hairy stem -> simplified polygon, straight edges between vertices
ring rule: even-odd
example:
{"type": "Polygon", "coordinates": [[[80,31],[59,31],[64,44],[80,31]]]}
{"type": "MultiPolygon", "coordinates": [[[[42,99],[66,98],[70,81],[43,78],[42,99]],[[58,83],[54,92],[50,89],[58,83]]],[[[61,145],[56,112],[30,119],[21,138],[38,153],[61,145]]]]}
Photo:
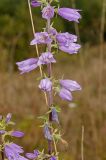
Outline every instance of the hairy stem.
{"type": "MultiPolygon", "coordinates": [[[[48,94],[48,102],[49,110],[50,108],[53,103],[53,98],[52,89],[48,94]]],[[[47,65],[48,75],[49,78],[53,77],[52,76],[52,67],[51,63],[47,65]]],[[[52,141],[49,140],[48,143],[48,153],[51,154],[52,152],[52,141]]],[[[50,19],[48,19],[47,22],[46,31],[47,29],[48,35],[50,31],[50,19]]],[[[51,44],[50,42],[47,46],[48,52],[51,52],[51,44]]],[[[49,121],[51,124],[52,119],[52,115],[50,111],[49,116],[49,121]]],[[[51,132],[52,132],[52,131],[51,130],[51,132]]]]}

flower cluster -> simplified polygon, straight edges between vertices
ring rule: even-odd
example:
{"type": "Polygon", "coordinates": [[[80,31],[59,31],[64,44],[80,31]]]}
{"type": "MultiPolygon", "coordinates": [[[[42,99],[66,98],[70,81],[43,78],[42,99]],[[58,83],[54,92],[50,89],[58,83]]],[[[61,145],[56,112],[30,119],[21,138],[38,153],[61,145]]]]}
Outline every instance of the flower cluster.
{"type": "Polygon", "coordinates": [[[14,131],[8,130],[8,126],[10,125],[14,125],[14,124],[11,120],[12,114],[10,113],[8,113],[5,119],[4,117],[0,115],[0,135],[2,140],[2,144],[0,146],[0,151],[3,152],[4,156],[9,160],[29,160],[20,154],[23,154],[24,152],[24,151],[22,147],[12,142],[8,141],[8,138],[5,137],[23,137],[24,135],[24,133],[20,131],[14,131]]]}
{"type": "MultiPolygon", "coordinates": [[[[64,33],[60,32],[58,33],[51,23],[52,20],[55,15],[58,15],[67,20],[79,23],[79,19],[82,17],[79,12],[81,11],[77,9],[65,8],[59,8],[55,6],[52,6],[52,2],[60,2],[56,0],[51,1],[47,0],[31,0],[31,6],[34,7],[41,7],[41,11],[42,17],[46,22],[46,28],[41,32],[34,33],[34,38],[31,40],[30,45],[36,45],[37,48],[40,44],[42,44],[46,46],[46,52],[42,53],[39,53],[38,57],[36,58],[30,58],[26,60],[19,62],[16,63],[18,67],[18,68],[21,72],[21,74],[29,72],[37,68],[38,66],[41,69],[43,74],[41,75],[39,85],[40,90],[44,92],[45,93],[47,105],[49,106],[49,110],[44,117],[43,115],[42,118],[44,121],[43,128],[44,132],[44,136],[48,141],[48,145],[49,155],[47,155],[48,159],[51,160],[57,160],[58,158],[58,153],[55,146],[55,152],[52,153],[52,149],[50,147],[53,141],[56,146],[58,140],[61,140],[61,135],[60,131],[53,126],[53,122],[59,125],[59,121],[58,114],[60,108],[58,109],[54,103],[53,98],[54,95],[58,94],[63,100],[72,101],[73,97],[72,96],[72,92],[74,91],[81,90],[81,87],[76,81],[67,79],[62,79],[56,80],[52,75],[52,64],[57,62],[56,61],[56,54],[57,54],[59,50],[63,52],[65,52],[69,54],[74,54],[78,53],[79,49],[81,48],[80,44],[77,44],[77,36],[67,32],[64,33]],[[43,65],[47,65],[47,73],[43,72],[43,65]],[[57,49],[56,51],[54,50],[57,49]],[[54,57],[55,54],[55,59],[54,57]]],[[[39,151],[35,150],[34,151],[33,153],[28,153],[27,152],[26,157],[33,160],[34,159],[39,159],[40,156],[44,154],[42,153],[41,155],[39,151]]],[[[23,136],[21,132],[17,131],[11,133],[11,136],[19,137],[23,136]]],[[[19,153],[21,153],[19,148],[19,153]]]]}

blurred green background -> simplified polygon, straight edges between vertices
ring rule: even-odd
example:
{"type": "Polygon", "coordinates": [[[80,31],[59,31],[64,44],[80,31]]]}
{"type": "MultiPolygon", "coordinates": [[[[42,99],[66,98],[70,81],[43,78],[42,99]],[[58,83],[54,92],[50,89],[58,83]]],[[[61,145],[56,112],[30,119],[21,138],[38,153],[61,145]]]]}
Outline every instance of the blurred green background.
{"type": "MultiPolygon", "coordinates": [[[[73,103],[64,102],[56,95],[56,103],[59,103],[62,109],[61,113],[59,116],[62,129],[63,137],[68,143],[68,146],[60,142],[58,145],[58,149],[60,152],[61,159],[70,160],[81,160],[81,129],[84,125],[84,156],[86,160],[106,160],[106,86],[106,41],[106,24],[105,22],[106,18],[105,6],[106,0],[75,0],[61,0],[59,5],[66,7],[75,7],[81,10],[82,19],[78,25],[72,22],[68,22],[60,17],[55,17],[54,22],[54,27],[59,31],[65,32],[67,31],[71,33],[77,34],[82,45],[79,55],[69,55],[66,53],[59,52],[56,56],[57,60],[57,64],[53,66],[53,71],[56,78],[61,78],[64,74],[64,78],[75,80],[80,83],[83,89],[79,92],[73,94],[74,98],[73,103]]],[[[17,128],[25,132],[25,137],[21,140],[17,140],[17,144],[22,144],[27,152],[35,148],[47,148],[47,143],[43,136],[41,127],[39,128],[40,123],[37,117],[41,115],[47,111],[43,94],[38,88],[38,83],[36,80],[40,75],[38,70],[32,72],[24,75],[20,75],[15,64],[18,61],[31,57],[36,56],[36,52],[35,47],[30,46],[29,44],[33,37],[28,7],[27,0],[0,0],[0,71],[0,114],[6,115],[9,112],[13,113],[13,118],[17,123],[17,128]]],[[[32,8],[35,27],[36,32],[42,30],[45,26],[45,20],[42,20],[40,12],[40,8],[32,8]]],[[[39,46],[39,52],[41,53],[45,47],[39,46]]]]}

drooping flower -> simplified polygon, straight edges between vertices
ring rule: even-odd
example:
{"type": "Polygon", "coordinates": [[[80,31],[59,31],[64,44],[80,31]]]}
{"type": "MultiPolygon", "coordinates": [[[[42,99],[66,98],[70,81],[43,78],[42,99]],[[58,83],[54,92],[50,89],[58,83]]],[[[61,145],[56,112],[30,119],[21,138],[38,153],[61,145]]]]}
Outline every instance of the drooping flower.
{"type": "Polygon", "coordinates": [[[21,72],[21,74],[32,71],[33,70],[38,67],[37,62],[38,62],[38,58],[32,58],[19,62],[15,63],[18,65],[18,68],[21,72]]]}
{"type": "Polygon", "coordinates": [[[63,46],[68,44],[66,43],[70,43],[68,42],[72,43],[77,41],[77,36],[69,33],[67,32],[65,33],[59,33],[56,35],[56,39],[59,45],[63,45],[63,46]]]}
{"type": "Polygon", "coordinates": [[[12,115],[11,113],[8,113],[6,117],[6,123],[8,124],[10,122],[12,115]]]}
{"type": "Polygon", "coordinates": [[[65,19],[69,21],[74,21],[78,23],[80,18],[81,18],[81,15],[77,12],[81,10],[67,8],[59,8],[58,10],[58,14],[65,19]]]}
{"type": "Polygon", "coordinates": [[[32,0],[31,3],[32,7],[36,7],[41,6],[41,3],[36,0],[32,0]]]}
{"type": "Polygon", "coordinates": [[[44,91],[47,92],[51,91],[52,87],[52,83],[49,78],[44,78],[46,79],[43,79],[40,81],[39,88],[44,91]]]}
{"type": "Polygon", "coordinates": [[[56,60],[54,59],[53,54],[49,52],[44,52],[46,53],[42,53],[40,57],[39,56],[38,65],[44,64],[55,63],[56,63],[56,60]]]}
{"type": "Polygon", "coordinates": [[[82,47],[80,45],[75,43],[69,43],[71,42],[67,43],[66,45],[60,45],[59,48],[61,50],[64,52],[66,52],[70,54],[73,54],[78,52],[78,50],[82,47]]]}
{"type": "Polygon", "coordinates": [[[54,8],[52,6],[48,5],[49,6],[44,7],[42,11],[42,18],[47,19],[47,20],[53,18],[54,16],[54,8]]]}
{"type": "Polygon", "coordinates": [[[4,148],[4,152],[6,156],[8,159],[9,160],[18,160],[16,159],[21,160],[29,160],[24,157],[20,155],[20,154],[24,152],[22,148],[23,147],[21,147],[14,143],[8,143],[10,144],[5,144],[4,148]]]}
{"type": "Polygon", "coordinates": [[[52,114],[52,121],[54,121],[58,123],[59,123],[58,114],[55,108],[52,108],[51,112],[52,114]]]}
{"type": "Polygon", "coordinates": [[[35,33],[35,37],[30,43],[30,45],[41,44],[47,44],[52,42],[52,40],[47,32],[37,32],[39,33],[35,33]]]}
{"type": "Polygon", "coordinates": [[[75,81],[71,80],[66,80],[68,79],[64,80],[61,80],[59,81],[60,85],[59,95],[63,100],[67,100],[71,101],[72,100],[72,96],[71,92],[74,91],[81,90],[81,86],[75,81]]]}
{"type": "Polygon", "coordinates": [[[56,160],[58,159],[54,156],[53,156],[49,159],[52,160],[56,160]]]}
{"type": "Polygon", "coordinates": [[[70,91],[64,88],[61,88],[59,92],[59,96],[64,100],[72,101],[72,95],[70,91]]]}
{"type": "Polygon", "coordinates": [[[52,140],[52,136],[50,132],[49,128],[47,124],[45,124],[44,129],[44,135],[46,139],[51,140],[52,140]]]}
{"type": "Polygon", "coordinates": [[[35,159],[39,156],[39,151],[38,150],[34,150],[34,153],[26,153],[26,157],[32,160],[35,159]]]}
{"type": "Polygon", "coordinates": [[[66,89],[70,91],[74,91],[81,90],[81,86],[75,81],[66,79],[67,80],[60,80],[60,83],[61,87],[66,89]]]}
{"type": "Polygon", "coordinates": [[[11,134],[11,136],[15,137],[19,137],[19,138],[24,136],[24,133],[19,131],[12,131],[11,134]]]}

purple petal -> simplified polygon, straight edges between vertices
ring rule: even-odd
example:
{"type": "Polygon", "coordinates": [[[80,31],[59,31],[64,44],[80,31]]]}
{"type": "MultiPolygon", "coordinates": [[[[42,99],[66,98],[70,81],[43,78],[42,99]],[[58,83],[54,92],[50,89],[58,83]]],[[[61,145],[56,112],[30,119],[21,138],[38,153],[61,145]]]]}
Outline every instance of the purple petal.
{"type": "Polygon", "coordinates": [[[46,79],[43,79],[40,81],[39,88],[44,91],[48,92],[51,91],[52,87],[52,83],[49,78],[44,78],[46,79]]]}
{"type": "Polygon", "coordinates": [[[36,157],[37,156],[33,153],[26,153],[26,157],[30,159],[35,159],[36,157]]]}
{"type": "Polygon", "coordinates": [[[44,129],[44,135],[46,139],[51,140],[52,140],[52,136],[50,132],[49,128],[47,124],[45,124],[44,129]]]}
{"type": "Polygon", "coordinates": [[[58,123],[59,123],[58,116],[58,114],[55,108],[52,108],[52,112],[51,110],[52,114],[52,121],[54,121],[58,123]]]}
{"type": "Polygon", "coordinates": [[[78,23],[80,21],[78,21],[81,17],[81,15],[77,12],[81,10],[67,8],[59,8],[58,10],[58,14],[65,19],[67,19],[69,21],[74,21],[78,23]]]}
{"type": "Polygon", "coordinates": [[[11,113],[8,113],[6,117],[6,123],[8,124],[10,122],[12,115],[11,113]]]}
{"type": "Polygon", "coordinates": [[[39,154],[39,151],[35,149],[34,152],[34,153],[36,156],[37,158],[39,154]]]}
{"type": "Polygon", "coordinates": [[[54,8],[49,5],[45,7],[44,7],[42,11],[42,18],[47,19],[47,20],[53,18],[54,16],[54,8]]]}
{"type": "Polygon", "coordinates": [[[78,52],[78,50],[82,47],[78,44],[74,43],[71,43],[66,45],[61,45],[60,44],[59,49],[70,54],[73,54],[78,52]]]}
{"type": "Polygon", "coordinates": [[[36,0],[32,0],[31,3],[32,7],[37,7],[41,6],[41,3],[36,0]]]}
{"type": "Polygon", "coordinates": [[[61,87],[62,87],[70,91],[72,91],[81,90],[81,86],[75,81],[71,80],[60,80],[60,83],[61,87]]]}
{"type": "Polygon", "coordinates": [[[49,31],[52,36],[58,35],[57,34],[57,32],[55,28],[51,27],[49,31]]]}
{"type": "Polygon", "coordinates": [[[23,153],[24,151],[21,146],[18,145],[14,143],[10,143],[8,146],[15,152],[19,153],[23,153]]]}
{"type": "Polygon", "coordinates": [[[24,133],[19,131],[13,131],[11,134],[11,136],[18,137],[23,137],[24,135],[24,133]]]}
{"type": "Polygon", "coordinates": [[[54,156],[53,156],[49,159],[52,160],[56,160],[58,159],[54,156]]]}
{"type": "Polygon", "coordinates": [[[56,60],[54,59],[53,54],[49,52],[44,52],[46,53],[42,53],[40,57],[39,56],[38,65],[44,64],[55,63],[56,63],[56,60]]]}
{"type": "Polygon", "coordinates": [[[72,101],[72,96],[70,92],[71,91],[66,90],[68,89],[63,88],[61,90],[60,88],[59,96],[64,100],[72,101]]]}
{"type": "Polygon", "coordinates": [[[67,32],[65,33],[58,33],[56,37],[57,41],[58,41],[59,45],[68,45],[66,44],[70,42],[71,43],[72,43],[77,41],[77,37],[78,36],[74,35],[71,34],[67,32]]]}
{"type": "Polygon", "coordinates": [[[32,71],[33,70],[37,68],[38,67],[37,62],[38,62],[38,58],[32,58],[19,62],[15,63],[18,65],[18,68],[21,72],[21,74],[32,71]]]}
{"type": "Polygon", "coordinates": [[[30,45],[41,44],[47,44],[52,42],[52,39],[50,38],[48,33],[46,32],[37,32],[39,33],[35,33],[35,37],[30,43],[30,45]]]}

